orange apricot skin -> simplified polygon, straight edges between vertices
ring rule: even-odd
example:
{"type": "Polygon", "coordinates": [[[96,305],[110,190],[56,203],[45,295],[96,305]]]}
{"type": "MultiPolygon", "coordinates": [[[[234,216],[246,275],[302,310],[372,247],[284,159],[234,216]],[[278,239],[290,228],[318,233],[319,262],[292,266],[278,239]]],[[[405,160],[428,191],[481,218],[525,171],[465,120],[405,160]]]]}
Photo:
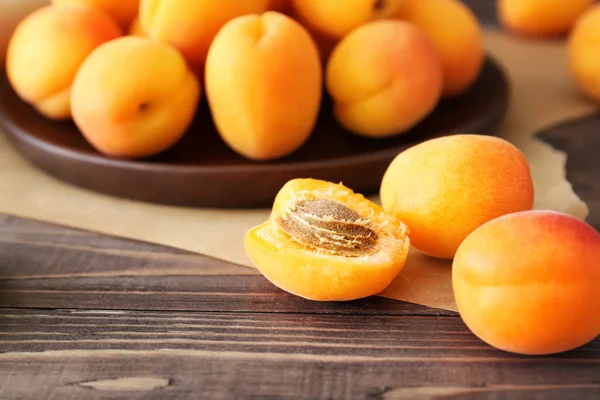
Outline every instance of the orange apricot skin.
{"type": "Polygon", "coordinates": [[[236,152],[247,158],[255,160],[268,160],[280,158],[292,153],[304,144],[311,134],[317,119],[322,95],[322,66],[317,48],[306,29],[293,19],[281,13],[269,11],[261,15],[249,15],[236,18],[226,24],[215,38],[208,54],[206,66],[206,95],[215,124],[223,140],[236,152]]]}
{"type": "Polygon", "coordinates": [[[292,8],[292,5],[291,0],[271,0],[270,6],[269,9],[275,11],[288,14],[287,13],[291,12],[292,8]]]}
{"type": "Polygon", "coordinates": [[[577,20],[594,2],[593,0],[497,0],[497,11],[499,19],[503,27],[509,31],[519,35],[546,38],[559,36],[569,32],[577,20]]]}
{"type": "Polygon", "coordinates": [[[34,11],[21,21],[15,30],[8,45],[6,61],[6,70],[9,81],[20,98],[34,107],[47,118],[58,120],[71,119],[71,88],[73,80],[79,68],[88,55],[101,44],[120,37],[123,33],[118,25],[104,13],[94,8],[84,6],[72,7],[62,7],[54,5],[48,5],[34,11]]]}
{"type": "Polygon", "coordinates": [[[147,35],[142,26],[139,17],[134,19],[134,20],[131,24],[128,29],[128,35],[134,36],[147,37],[147,35]]]}
{"type": "Polygon", "coordinates": [[[70,6],[71,5],[82,5],[96,7],[103,11],[113,18],[124,28],[130,25],[138,13],[140,0],[52,0],[53,4],[70,6]]]}
{"type": "Polygon", "coordinates": [[[579,89],[585,94],[596,101],[600,101],[600,5],[596,5],[589,9],[577,22],[568,39],[568,60],[569,70],[571,75],[579,89]]]}
{"type": "Polygon", "coordinates": [[[577,348],[593,340],[600,332],[600,302],[597,297],[600,292],[600,235],[587,223],[565,214],[544,210],[513,213],[488,222],[472,233],[461,245],[454,260],[452,274],[453,288],[458,308],[463,320],[473,333],[489,345],[508,352],[530,355],[545,355],[559,353],[577,348]]]}
{"type": "Polygon", "coordinates": [[[248,14],[261,13],[267,10],[269,5],[269,0],[218,0],[141,0],[140,7],[140,19],[143,30],[152,39],[164,42],[174,47],[180,51],[194,70],[201,76],[206,56],[212,41],[223,25],[234,18],[248,14]]]}
{"type": "Polygon", "coordinates": [[[142,37],[126,36],[104,44],[97,49],[85,60],[74,80],[72,110],[74,121],[88,142],[100,152],[111,157],[128,158],[145,157],[157,154],[171,147],[182,137],[193,120],[201,95],[201,86],[196,77],[188,67],[180,53],[168,45],[142,37]],[[121,68],[126,63],[128,68],[121,68]]]}
{"type": "Polygon", "coordinates": [[[342,126],[358,135],[370,137],[388,137],[403,133],[414,126],[433,111],[441,96],[443,81],[442,64],[438,53],[423,31],[414,24],[397,20],[381,20],[365,24],[353,31],[341,40],[333,50],[326,67],[326,87],[335,104],[335,116],[342,126]]]}
{"type": "Polygon", "coordinates": [[[393,16],[397,11],[402,0],[387,0],[383,2],[383,9],[377,9],[375,0],[291,0],[294,11],[300,21],[306,26],[324,35],[337,39],[341,39],[354,29],[372,20],[381,19],[393,16]]]}
{"type": "Polygon", "coordinates": [[[402,270],[410,247],[410,242],[402,229],[403,225],[398,222],[392,222],[397,229],[393,232],[403,244],[390,250],[389,257],[378,263],[370,263],[359,258],[342,258],[314,253],[295,244],[275,227],[274,219],[280,216],[287,204],[294,199],[297,193],[308,191],[331,193],[331,188],[335,187],[334,198],[356,210],[366,207],[365,214],[378,213],[383,212],[380,207],[340,184],[335,185],[312,179],[294,179],[285,185],[276,197],[271,216],[268,221],[249,230],[244,237],[244,246],[247,254],[260,273],[274,285],[287,292],[306,299],[317,301],[348,301],[375,295],[383,291],[402,270]]]}
{"type": "Polygon", "coordinates": [[[444,80],[443,97],[452,97],[464,93],[474,82],[478,77],[482,68],[484,59],[484,52],[482,28],[476,16],[465,4],[458,0],[404,0],[396,16],[401,19],[415,24],[424,31],[434,44],[441,56],[444,74],[444,80]]]}
{"type": "Polygon", "coordinates": [[[388,167],[382,180],[380,192],[381,203],[385,211],[396,215],[409,226],[412,246],[436,258],[451,259],[461,243],[469,234],[484,223],[505,214],[532,209],[534,201],[534,187],[528,163],[521,151],[504,139],[481,135],[460,134],[429,140],[414,146],[399,154],[388,167]]]}

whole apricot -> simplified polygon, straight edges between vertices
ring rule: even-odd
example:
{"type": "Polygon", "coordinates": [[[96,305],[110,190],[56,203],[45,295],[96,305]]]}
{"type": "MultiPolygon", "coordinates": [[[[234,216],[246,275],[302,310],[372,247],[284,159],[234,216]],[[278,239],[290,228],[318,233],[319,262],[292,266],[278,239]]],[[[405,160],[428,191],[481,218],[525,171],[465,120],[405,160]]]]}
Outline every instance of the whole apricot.
{"type": "Polygon", "coordinates": [[[600,5],[596,5],[587,11],[577,22],[568,39],[568,54],[569,70],[576,84],[582,92],[594,99],[600,102],[600,5]]]}
{"type": "Polygon", "coordinates": [[[510,352],[532,355],[545,355],[572,350],[593,340],[600,332],[600,235],[591,226],[576,218],[560,213],[542,210],[514,213],[500,217],[483,225],[466,238],[457,251],[452,268],[453,289],[459,311],[465,323],[475,335],[492,346],[510,352]]]}
{"type": "Polygon", "coordinates": [[[442,63],[439,54],[426,34],[414,24],[397,20],[381,20],[368,23],[357,28],[341,40],[336,46],[331,54],[326,67],[326,87],[335,104],[335,115],[340,124],[349,130],[359,135],[373,137],[384,137],[400,134],[410,129],[430,113],[436,106],[441,96],[443,81],[442,63]]]}
{"type": "Polygon", "coordinates": [[[505,214],[532,209],[534,201],[534,187],[528,163],[521,151],[504,139],[482,135],[458,134],[429,140],[414,146],[400,153],[389,166],[382,180],[380,192],[381,202],[385,211],[397,216],[409,226],[412,245],[423,252],[437,258],[452,259],[461,243],[469,234],[484,223],[505,214]]]}
{"type": "Polygon", "coordinates": [[[16,28],[10,40],[7,51],[6,72],[9,80],[17,95],[24,101],[30,104],[46,117],[52,119],[67,119],[71,117],[70,107],[72,82],[80,66],[87,56],[101,44],[120,37],[123,33],[117,24],[103,12],[91,7],[63,7],[49,5],[38,9],[23,19],[16,28]]]}
{"type": "Polygon", "coordinates": [[[292,0],[294,11],[302,23],[319,32],[337,39],[341,39],[354,29],[370,21],[391,17],[396,13],[402,0],[292,0]]]}
{"type": "Polygon", "coordinates": [[[292,153],[304,144],[311,134],[317,119],[322,95],[322,66],[317,48],[306,29],[293,19],[283,14],[270,11],[260,15],[250,15],[236,18],[226,24],[215,38],[210,48],[206,64],[206,95],[215,124],[224,141],[235,151],[245,157],[256,160],[276,159],[292,153]]]}
{"type": "Polygon", "coordinates": [[[256,267],[268,280],[281,289],[298,296],[315,301],[347,301],[377,294],[387,287],[403,268],[410,245],[405,226],[400,220],[383,212],[379,206],[343,185],[312,179],[294,179],[285,184],[276,197],[270,217],[266,222],[249,230],[245,235],[244,244],[247,254],[256,267]]]}
{"type": "Polygon", "coordinates": [[[150,38],[168,43],[180,51],[195,71],[201,76],[206,56],[211,43],[217,33],[225,23],[236,17],[251,14],[261,13],[267,10],[271,0],[153,0],[141,0],[140,9],[140,18],[143,29],[150,38]]]}
{"type": "Polygon", "coordinates": [[[200,83],[188,67],[183,57],[173,48],[165,44],[145,38],[134,36],[127,36],[104,44],[94,51],[85,61],[78,72],[73,85],[72,102],[73,119],[89,143],[99,151],[109,156],[128,158],[152,156],[169,148],[181,138],[192,121],[201,95],[200,83]]]}
{"type": "Polygon", "coordinates": [[[400,10],[396,15],[403,20],[414,23],[424,30],[427,35],[432,41],[441,56],[444,74],[444,80],[443,97],[450,97],[462,94],[471,86],[478,77],[482,68],[484,59],[484,52],[482,28],[477,18],[468,6],[458,0],[404,0],[401,4],[400,10]]]}
{"type": "Polygon", "coordinates": [[[552,37],[562,35],[570,31],[577,20],[594,2],[593,0],[497,0],[497,11],[500,22],[506,29],[520,35],[538,37],[552,37]]]}
{"type": "Polygon", "coordinates": [[[129,26],[138,14],[140,0],[52,0],[52,3],[59,5],[84,5],[96,7],[100,9],[112,17],[124,28],[129,26]]]}

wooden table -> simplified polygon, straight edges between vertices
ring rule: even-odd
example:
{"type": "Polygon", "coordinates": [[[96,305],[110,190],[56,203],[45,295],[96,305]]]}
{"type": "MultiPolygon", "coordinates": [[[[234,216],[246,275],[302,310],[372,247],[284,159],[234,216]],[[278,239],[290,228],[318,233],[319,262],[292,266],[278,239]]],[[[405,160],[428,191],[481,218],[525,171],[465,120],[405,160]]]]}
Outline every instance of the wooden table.
{"type": "MultiPolygon", "coordinates": [[[[580,349],[549,357],[516,356],[492,349],[470,333],[457,314],[375,297],[353,302],[337,304],[308,302],[278,290],[253,270],[178,250],[46,224],[0,214],[0,399],[262,399],[396,399],[435,398],[600,399],[600,338],[580,349]]],[[[549,130],[540,136],[569,153],[568,176],[578,194],[590,205],[589,223],[600,229],[600,159],[596,154],[600,146],[600,115],[549,130]]],[[[482,0],[474,1],[475,9],[488,10],[482,0]]]]}

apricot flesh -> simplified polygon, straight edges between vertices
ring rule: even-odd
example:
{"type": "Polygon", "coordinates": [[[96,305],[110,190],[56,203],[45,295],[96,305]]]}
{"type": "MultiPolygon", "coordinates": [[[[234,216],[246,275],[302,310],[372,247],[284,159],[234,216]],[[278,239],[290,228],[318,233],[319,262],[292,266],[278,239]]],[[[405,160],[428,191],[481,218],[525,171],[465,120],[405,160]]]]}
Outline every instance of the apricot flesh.
{"type": "Polygon", "coordinates": [[[305,28],[292,18],[280,13],[270,11],[260,15],[251,15],[235,18],[223,27],[212,43],[206,62],[206,95],[215,124],[223,140],[235,151],[245,157],[255,160],[268,160],[280,158],[292,153],[304,144],[311,134],[319,112],[322,93],[322,67],[316,45],[305,28]]]}
{"type": "Polygon", "coordinates": [[[432,139],[416,145],[400,153],[388,167],[382,180],[380,192],[381,203],[385,211],[398,217],[409,226],[412,245],[425,253],[438,258],[451,259],[461,243],[469,234],[484,223],[505,214],[532,209],[534,200],[534,188],[528,162],[520,150],[504,139],[481,135],[461,134],[432,139]]]}
{"type": "Polygon", "coordinates": [[[591,226],[580,220],[565,214],[545,210],[521,212],[507,215],[484,224],[470,235],[461,245],[454,260],[452,274],[454,293],[459,311],[466,325],[483,341],[499,349],[510,352],[531,355],[544,355],[558,353],[574,349],[592,341],[600,332],[600,302],[597,297],[600,292],[600,235],[591,226]]]}
{"type": "Polygon", "coordinates": [[[304,298],[317,301],[346,301],[370,296],[381,292],[400,272],[404,265],[410,245],[405,225],[396,218],[385,214],[379,206],[343,185],[312,179],[294,179],[285,184],[276,197],[269,220],[249,230],[244,237],[244,247],[249,257],[259,271],[272,283],[283,290],[304,298]],[[281,219],[297,217],[296,229],[285,229],[281,219]],[[311,219],[311,213],[318,214],[324,203],[327,211],[330,204],[337,204],[337,209],[342,211],[323,212],[311,219]],[[318,201],[317,205],[300,208],[303,202],[318,201]],[[303,231],[302,235],[293,235],[299,230],[303,231]],[[369,237],[364,231],[374,233],[369,237]],[[351,216],[357,214],[358,220],[351,216]]]}
{"type": "Polygon", "coordinates": [[[584,93],[591,98],[600,101],[600,5],[596,5],[588,10],[577,22],[568,39],[568,56],[569,70],[578,88],[584,93]]]}
{"type": "Polygon", "coordinates": [[[404,0],[396,16],[401,19],[415,24],[424,31],[434,44],[442,59],[444,78],[443,97],[451,97],[460,95],[470,88],[479,75],[483,65],[484,57],[484,51],[482,29],[476,16],[465,4],[458,0],[404,0]]]}
{"type": "Polygon", "coordinates": [[[24,101],[33,106],[36,110],[49,119],[61,120],[71,118],[71,88],[73,80],[79,68],[88,55],[101,44],[120,37],[123,33],[117,24],[103,12],[91,7],[62,7],[54,5],[49,5],[38,9],[23,19],[16,28],[10,40],[7,51],[6,70],[8,78],[17,95],[24,101]]]}
{"type": "Polygon", "coordinates": [[[127,36],[104,44],[97,49],[85,60],[74,81],[72,109],[74,121],[88,142],[99,151],[111,157],[130,158],[152,156],[169,148],[181,138],[193,119],[201,96],[200,84],[179,53],[168,45],[145,38],[133,36],[127,36]]]}
{"type": "Polygon", "coordinates": [[[130,25],[138,13],[140,0],[52,0],[52,3],[59,5],[82,5],[96,7],[103,11],[113,18],[124,28],[130,25]]]}
{"type": "Polygon", "coordinates": [[[569,32],[577,20],[594,2],[593,0],[498,0],[497,5],[497,11],[500,22],[507,30],[524,36],[541,37],[555,37],[569,32]]]}
{"type": "Polygon", "coordinates": [[[318,0],[291,0],[295,13],[303,24],[323,34],[340,40],[354,29],[372,20],[381,19],[393,16],[397,11],[402,0],[318,0]]]}
{"type": "Polygon", "coordinates": [[[368,23],[357,28],[341,40],[333,50],[326,67],[326,87],[335,104],[335,116],[341,125],[358,135],[370,137],[387,137],[403,133],[413,127],[430,113],[436,106],[441,96],[443,81],[442,64],[439,54],[432,43],[422,30],[412,23],[396,20],[382,20],[368,23]]]}
{"type": "Polygon", "coordinates": [[[261,13],[267,10],[270,3],[269,0],[176,0],[141,0],[140,9],[140,17],[142,28],[150,38],[164,42],[173,46],[181,52],[195,71],[201,76],[206,56],[212,41],[219,30],[230,20],[237,17],[249,14],[261,13]]]}

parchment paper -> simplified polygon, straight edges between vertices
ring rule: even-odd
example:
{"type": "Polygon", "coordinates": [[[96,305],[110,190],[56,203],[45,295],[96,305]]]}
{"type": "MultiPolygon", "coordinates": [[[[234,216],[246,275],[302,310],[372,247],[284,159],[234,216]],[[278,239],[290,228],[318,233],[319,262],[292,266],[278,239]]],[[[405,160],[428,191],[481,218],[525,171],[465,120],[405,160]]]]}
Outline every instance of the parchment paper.
{"type": "MultiPolygon", "coordinates": [[[[270,210],[219,210],[178,208],[140,203],[107,196],[75,187],[52,178],[39,171],[23,160],[8,144],[4,137],[0,134],[0,212],[174,247],[205,254],[247,266],[252,266],[243,249],[242,238],[247,229],[266,220],[270,210]]],[[[510,77],[512,88],[512,105],[500,134],[523,150],[531,163],[537,194],[536,207],[562,211],[583,219],[588,213],[587,207],[573,192],[570,185],[565,179],[565,154],[531,138],[531,134],[560,121],[593,112],[595,106],[581,97],[566,74],[564,42],[530,42],[510,37],[501,32],[488,30],[485,38],[489,52],[502,64],[510,77]]],[[[448,310],[456,310],[451,285],[450,263],[432,259],[413,250],[403,271],[381,296],[448,310]]],[[[258,272],[251,267],[247,272],[252,275],[258,272]]],[[[38,3],[44,0],[29,0],[38,3]]]]}

